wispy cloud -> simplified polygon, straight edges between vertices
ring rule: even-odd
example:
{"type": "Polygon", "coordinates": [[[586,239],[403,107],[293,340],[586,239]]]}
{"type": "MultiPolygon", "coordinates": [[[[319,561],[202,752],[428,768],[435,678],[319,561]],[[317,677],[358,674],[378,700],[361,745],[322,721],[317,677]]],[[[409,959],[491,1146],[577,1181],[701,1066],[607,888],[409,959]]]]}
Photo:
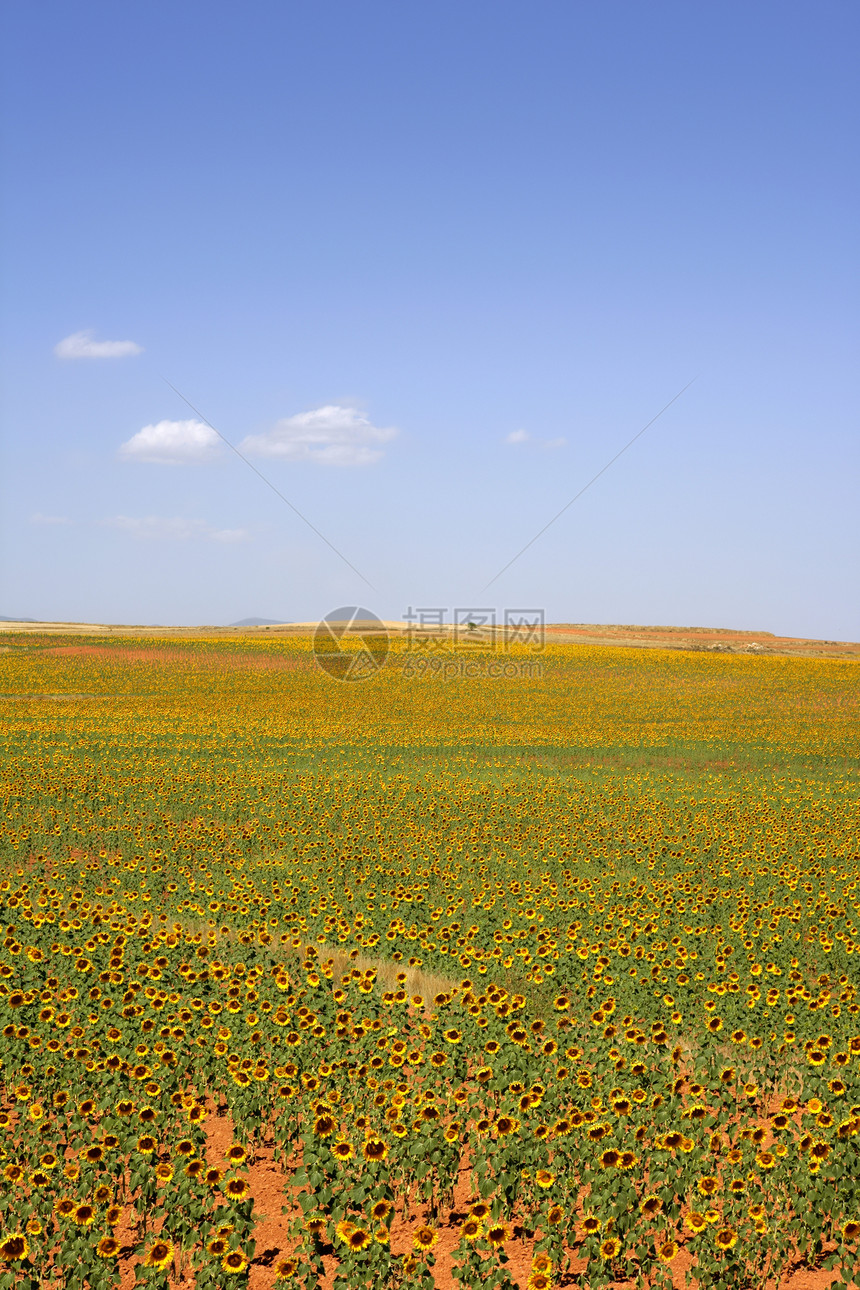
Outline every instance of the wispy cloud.
{"type": "Polygon", "coordinates": [[[72,520],[63,516],[47,515],[36,511],[30,518],[30,523],[38,525],[49,526],[63,526],[72,524],[72,520]]]}
{"type": "Polygon", "coordinates": [[[174,541],[184,541],[199,539],[223,543],[234,543],[247,540],[250,535],[246,529],[219,529],[202,520],[179,517],[165,517],[157,516],[135,517],[119,515],[102,520],[103,524],[127,533],[135,538],[174,541]]]}
{"type": "Polygon", "coordinates": [[[115,341],[94,341],[92,331],[81,331],[64,338],[55,346],[54,353],[59,359],[96,359],[128,357],[142,353],[143,348],[131,340],[115,341]]]}
{"type": "Polygon", "coordinates": [[[218,457],[220,450],[220,441],[216,432],[198,420],[165,421],[145,426],[120,447],[119,454],[125,460],[157,464],[194,464],[210,462],[218,457]]]}
{"type": "Polygon", "coordinates": [[[519,445],[527,443],[531,443],[540,448],[552,450],[564,447],[568,441],[563,436],[551,439],[544,439],[536,438],[524,429],[518,429],[505,436],[504,443],[511,445],[519,445]]]}
{"type": "Polygon", "coordinates": [[[395,427],[379,428],[353,406],[327,405],[320,408],[281,420],[268,432],[247,437],[240,446],[244,453],[295,462],[311,462],[321,465],[349,467],[370,465],[383,457],[381,445],[392,440],[399,433],[395,427]]]}

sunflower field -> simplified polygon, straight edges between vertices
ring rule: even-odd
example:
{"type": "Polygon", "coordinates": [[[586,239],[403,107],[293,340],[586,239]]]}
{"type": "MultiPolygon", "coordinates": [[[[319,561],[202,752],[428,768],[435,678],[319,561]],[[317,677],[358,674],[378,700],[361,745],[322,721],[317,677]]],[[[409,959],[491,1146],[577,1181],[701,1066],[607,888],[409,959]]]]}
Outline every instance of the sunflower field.
{"type": "Polygon", "coordinates": [[[785,1286],[798,1269],[827,1274],[821,1285],[855,1286],[860,1256],[860,672],[855,661],[551,645],[541,679],[441,679],[410,673],[402,641],[375,678],[339,685],[316,667],[309,639],[261,634],[211,638],[3,635],[0,853],[0,1286],[106,1290],[110,1287],[418,1287],[695,1286],[710,1290],[785,1286]],[[261,1161],[281,1189],[276,1214],[258,1203],[261,1161]]]}

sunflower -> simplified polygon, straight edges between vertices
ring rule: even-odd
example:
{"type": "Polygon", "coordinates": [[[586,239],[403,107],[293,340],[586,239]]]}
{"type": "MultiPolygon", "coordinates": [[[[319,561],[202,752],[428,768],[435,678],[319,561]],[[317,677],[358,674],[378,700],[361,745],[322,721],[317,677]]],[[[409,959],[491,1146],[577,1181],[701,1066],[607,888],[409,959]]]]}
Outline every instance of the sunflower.
{"type": "Polygon", "coordinates": [[[596,1235],[601,1229],[601,1221],[594,1215],[586,1215],[581,1222],[582,1229],[587,1236],[596,1235]]]}
{"type": "Polygon", "coordinates": [[[715,1240],[718,1247],[723,1251],[727,1251],[733,1248],[737,1241],[738,1235],[736,1231],[730,1227],[722,1227],[715,1232],[715,1240]]]}
{"type": "Polygon", "coordinates": [[[346,1239],[346,1243],[351,1251],[361,1251],[371,1244],[372,1236],[368,1230],[358,1226],[352,1226],[352,1230],[349,1233],[346,1239]]]}
{"type": "Polygon", "coordinates": [[[243,1163],[247,1158],[247,1153],[244,1147],[238,1144],[235,1144],[228,1149],[226,1154],[226,1158],[234,1167],[243,1163]]]}
{"type": "Polygon", "coordinates": [[[511,1233],[507,1224],[501,1222],[497,1222],[489,1226],[486,1230],[486,1238],[489,1244],[495,1248],[500,1248],[508,1238],[511,1233]]]}
{"type": "Polygon", "coordinates": [[[155,1139],[150,1135],[143,1135],[138,1139],[137,1148],[142,1154],[152,1154],[155,1150],[157,1145],[155,1139]]]}
{"type": "Polygon", "coordinates": [[[229,1243],[225,1236],[217,1236],[208,1242],[206,1248],[208,1253],[216,1258],[222,1258],[229,1249],[229,1243]]]}
{"type": "Polygon", "coordinates": [[[370,1211],[373,1218],[378,1222],[384,1222],[392,1210],[392,1203],[385,1199],[380,1199],[374,1203],[370,1211]]]}
{"type": "Polygon", "coordinates": [[[527,1284],[528,1290],[551,1290],[552,1286],[552,1281],[550,1276],[545,1272],[538,1270],[533,1270],[528,1279],[527,1284]]]}
{"type": "Polygon", "coordinates": [[[660,1261],[665,1264],[669,1263],[674,1259],[678,1252],[678,1244],[673,1240],[666,1240],[657,1247],[657,1254],[660,1261]]]}
{"type": "Polygon", "coordinates": [[[535,1175],[535,1180],[538,1186],[544,1189],[551,1187],[555,1181],[555,1175],[546,1170],[538,1170],[535,1175]]]}
{"type": "Polygon", "coordinates": [[[221,1262],[221,1267],[225,1272],[232,1273],[239,1273],[244,1271],[248,1266],[246,1257],[241,1250],[232,1250],[224,1256],[221,1262]]]}
{"type": "Polygon", "coordinates": [[[81,1226],[90,1226],[94,1222],[96,1215],[95,1207],[87,1203],[81,1203],[76,1206],[72,1215],[74,1222],[81,1226]]]}
{"type": "Polygon", "coordinates": [[[860,1222],[849,1220],[842,1226],[842,1235],[844,1240],[849,1243],[855,1242],[860,1236],[860,1222]]]}
{"type": "Polygon", "coordinates": [[[461,1225],[460,1230],[461,1234],[466,1240],[473,1241],[479,1238],[483,1232],[483,1225],[481,1221],[473,1217],[468,1217],[461,1225]]]}
{"type": "Polygon", "coordinates": [[[21,1233],[12,1233],[3,1238],[0,1242],[0,1258],[5,1262],[11,1262],[22,1259],[27,1258],[29,1253],[29,1245],[25,1235],[21,1233]]]}
{"type": "Polygon", "coordinates": [[[381,1139],[370,1138],[365,1144],[363,1151],[364,1158],[369,1162],[378,1163],[384,1161],[388,1154],[388,1146],[381,1139]]]}
{"type": "Polygon", "coordinates": [[[158,1269],[163,1271],[173,1262],[174,1250],[172,1242],[159,1240],[152,1245],[147,1253],[144,1263],[145,1267],[158,1269]]]}
{"type": "Polygon", "coordinates": [[[341,1161],[347,1161],[353,1158],[354,1154],[354,1146],[346,1140],[335,1143],[331,1149],[334,1156],[341,1161]]]}
{"type": "Polygon", "coordinates": [[[646,1217],[652,1217],[662,1209],[662,1202],[659,1196],[653,1194],[644,1197],[641,1201],[639,1207],[641,1213],[646,1217]]]}
{"type": "Polygon", "coordinates": [[[602,1259],[607,1262],[615,1259],[618,1255],[621,1247],[620,1242],[617,1238],[607,1238],[602,1243],[600,1247],[600,1254],[602,1259]]]}
{"type": "Polygon", "coordinates": [[[428,1226],[422,1226],[413,1234],[413,1243],[416,1248],[421,1251],[428,1251],[434,1247],[439,1239],[438,1232],[428,1226]]]}
{"type": "Polygon", "coordinates": [[[297,1259],[290,1258],[286,1258],[278,1261],[275,1265],[275,1275],[276,1281],[292,1279],[298,1271],[299,1264],[297,1259]]]}
{"type": "Polygon", "coordinates": [[[694,1234],[698,1234],[704,1230],[707,1225],[707,1219],[703,1214],[697,1211],[692,1211],[685,1217],[685,1227],[694,1234]]]}
{"type": "Polygon", "coordinates": [[[603,1169],[613,1168],[619,1166],[621,1162],[621,1154],[615,1148],[611,1148],[604,1151],[600,1157],[600,1164],[603,1169]]]}
{"type": "Polygon", "coordinates": [[[718,1179],[712,1175],[708,1175],[698,1181],[697,1187],[700,1194],[704,1196],[713,1196],[720,1188],[720,1183],[718,1179]]]}
{"type": "Polygon", "coordinates": [[[213,1188],[219,1185],[223,1176],[222,1171],[214,1167],[207,1170],[204,1176],[204,1180],[208,1186],[213,1188]]]}
{"type": "Polygon", "coordinates": [[[331,1115],[321,1115],[315,1121],[313,1130],[315,1135],[324,1139],[331,1137],[337,1129],[337,1122],[331,1115]]]}
{"type": "Polygon", "coordinates": [[[248,1196],[250,1189],[247,1180],[243,1178],[231,1178],[226,1183],[223,1189],[227,1195],[233,1200],[241,1200],[248,1196]]]}

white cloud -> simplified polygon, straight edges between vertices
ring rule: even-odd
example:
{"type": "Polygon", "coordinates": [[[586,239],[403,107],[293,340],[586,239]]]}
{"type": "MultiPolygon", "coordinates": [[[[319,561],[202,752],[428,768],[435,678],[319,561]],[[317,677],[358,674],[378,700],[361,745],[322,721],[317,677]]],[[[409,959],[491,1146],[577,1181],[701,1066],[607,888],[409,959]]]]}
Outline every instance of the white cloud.
{"type": "Polygon", "coordinates": [[[163,421],[145,426],[120,447],[119,454],[123,459],[158,464],[192,464],[213,461],[220,453],[220,437],[208,426],[196,420],[176,421],[163,421]]]}
{"type": "Polygon", "coordinates": [[[249,539],[250,535],[247,530],[239,528],[240,529],[209,529],[205,535],[209,540],[225,543],[232,543],[244,541],[249,539]]]}
{"type": "Polygon", "coordinates": [[[69,518],[61,516],[48,515],[38,512],[30,516],[30,522],[37,525],[54,526],[60,526],[69,525],[73,522],[69,518]]]}
{"type": "Polygon", "coordinates": [[[107,526],[118,529],[138,538],[180,541],[186,541],[194,538],[224,543],[233,543],[247,540],[249,535],[246,529],[218,529],[199,519],[173,518],[156,516],[136,517],[119,515],[101,521],[107,526]]]}
{"type": "Polygon", "coordinates": [[[57,357],[63,359],[102,358],[119,358],[136,355],[143,352],[143,348],[131,340],[119,341],[94,341],[92,331],[81,331],[64,338],[55,347],[54,352],[57,357]]]}
{"type": "Polygon", "coordinates": [[[306,462],[334,466],[365,466],[377,461],[384,455],[379,445],[391,441],[399,433],[395,427],[381,428],[373,425],[367,417],[351,406],[328,405],[281,420],[267,433],[247,437],[240,446],[245,453],[297,462],[306,462]]]}
{"type": "Polygon", "coordinates": [[[560,448],[566,445],[567,441],[563,436],[552,439],[536,439],[527,431],[523,429],[518,429],[506,435],[504,442],[510,445],[519,445],[530,441],[540,448],[552,450],[560,448]]]}

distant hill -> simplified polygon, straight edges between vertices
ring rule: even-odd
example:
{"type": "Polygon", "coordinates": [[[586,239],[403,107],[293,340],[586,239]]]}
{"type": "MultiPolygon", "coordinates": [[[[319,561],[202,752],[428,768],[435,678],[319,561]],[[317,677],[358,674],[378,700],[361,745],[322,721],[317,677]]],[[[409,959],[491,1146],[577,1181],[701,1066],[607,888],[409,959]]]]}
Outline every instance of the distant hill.
{"type": "Polygon", "coordinates": [[[7,622],[24,622],[29,623],[38,622],[39,620],[28,618],[0,615],[0,621],[7,622]]]}
{"type": "Polygon", "coordinates": [[[259,617],[248,617],[232,623],[228,625],[233,627],[246,626],[262,626],[279,625],[289,621],[282,619],[275,620],[259,617]]]}

